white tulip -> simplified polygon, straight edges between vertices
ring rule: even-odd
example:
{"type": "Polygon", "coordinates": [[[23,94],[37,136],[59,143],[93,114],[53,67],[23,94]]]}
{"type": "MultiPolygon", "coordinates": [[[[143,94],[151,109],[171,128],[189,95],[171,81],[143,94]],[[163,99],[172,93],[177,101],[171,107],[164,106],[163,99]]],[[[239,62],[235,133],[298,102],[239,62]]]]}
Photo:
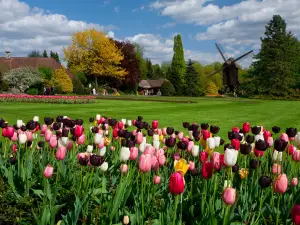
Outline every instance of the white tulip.
{"type": "Polygon", "coordinates": [[[130,155],[130,151],[128,147],[122,147],[120,153],[120,160],[123,162],[125,162],[129,159],[130,155]]]}
{"type": "Polygon", "coordinates": [[[198,157],[199,155],[199,146],[198,145],[194,145],[192,149],[192,153],[193,157],[198,157]]]}
{"type": "Polygon", "coordinates": [[[259,134],[255,136],[255,141],[262,140],[264,141],[264,136],[261,134],[259,134]]]}
{"type": "Polygon", "coordinates": [[[100,170],[103,172],[106,172],[108,168],[108,164],[109,163],[105,162],[100,166],[100,170]]]}
{"type": "Polygon", "coordinates": [[[108,136],[109,135],[109,131],[107,130],[105,130],[105,135],[108,136]]]}
{"type": "Polygon", "coordinates": [[[273,162],[275,162],[280,161],[281,163],[282,159],[282,152],[278,152],[276,149],[273,153],[273,157],[272,158],[273,162]]]}
{"type": "Polygon", "coordinates": [[[57,145],[58,149],[60,147],[64,147],[65,146],[62,140],[63,139],[58,139],[58,147],[57,145]]]}
{"type": "Polygon", "coordinates": [[[19,143],[21,144],[25,144],[27,140],[27,135],[25,133],[21,133],[21,135],[20,133],[18,139],[19,137],[19,143]]]}
{"type": "Polygon", "coordinates": [[[214,148],[215,150],[215,142],[214,138],[208,138],[207,141],[209,149],[213,150],[214,148]]]}
{"type": "Polygon", "coordinates": [[[220,145],[221,138],[217,136],[215,136],[214,139],[215,143],[215,147],[219,147],[220,145]]]}
{"type": "Polygon", "coordinates": [[[126,123],[126,119],[122,118],[124,119],[121,119],[121,121],[123,124],[124,126],[126,123]]]}
{"type": "Polygon", "coordinates": [[[94,143],[96,144],[100,144],[103,137],[102,134],[98,133],[97,132],[94,136],[94,143]]]}
{"type": "Polygon", "coordinates": [[[193,133],[193,131],[189,131],[189,135],[190,139],[194,140],[193,133]]]}
{"type": "Polygon", "coordinates": [[[63,116],[63,119],[67,119],[67,116],[63,116]]]}
{"type": "Polygon", "coordinates": [[[64,146],[66,146],[67,145],[69,140],[68,137],[62,137],[61,140],[64,146]]]}
{"type": "Polygon", "coordinates": [[[93,151],[93,145],[88,145],[87,148],[86,152],[88,153],[92,153],[93,151]]]}
{"type": "Polygon", "coordinates": [[[224,160],[226,165],[229,166],[234,166],[236,164],[238,155],[238,151],[237,151],[234,149],[229,149],[227,148],[224,154],[224,160]]]}
{"type": "MultiPolygon", "coordinates": [[[[99,154],[100,156],[104,156],[106,152],[106,146],[105,146],[99,150],[99,154]]],[[[130,154],[130,151],[129,152],[130,154]]]]}
{"type": "Polygon", "coordinates": [[[127,124],[128,126],[132,126],[132,120],[127,120],[127,124]]]}
{"type": "Polygon", "coordinates": [[[17,120],[17,124],[16,124],[19,129],[23,124],[23,121],[21,120],[17,120]]]}
{"type": "Polygon", "coordinates": [[[97,113],[96,118],[97,121],[101,119],[101,115],[99,113],[98,115],[97,113]]]}
{"type": "Polygon", "coordinates": [[[145,151],[146,145],[145,143],[141,143],[139,146],[139,151],[143,153],[145,151]]]}
{"type": "Polygon", "coordinates": [[[153,141],[159,141],[159,135],[158,134],[154,134],[153,137],[153,141]]]}
{"type": "Polygon", "coordinates": [[[296,146],[299,147],[300,147],[300,133],[299,131],[295,137],[296,146]]]}
{"type": "Polygon", "coordinates": [[[242,140],[239,142],[243,143],[245,138],[244,139],[244,134],[243,133],[239,133],[239,136],[242,136],[242,140]]]}
{"type": "Polygon", "coordinates": [[[38,122],[39,120],[39,116],[34,116],[33,119],[33,121],[38,122]]]}
{"type": "Polygon", "coordinates": [[[143,137],[143,139],[142,143],[146,144],[146,137],[143,137]]]}
{"type": "Polygon", "coordinates": [[[153,141],[153,146],[155,149],[159,149],[160,145],[160,141],[153,141]]]}

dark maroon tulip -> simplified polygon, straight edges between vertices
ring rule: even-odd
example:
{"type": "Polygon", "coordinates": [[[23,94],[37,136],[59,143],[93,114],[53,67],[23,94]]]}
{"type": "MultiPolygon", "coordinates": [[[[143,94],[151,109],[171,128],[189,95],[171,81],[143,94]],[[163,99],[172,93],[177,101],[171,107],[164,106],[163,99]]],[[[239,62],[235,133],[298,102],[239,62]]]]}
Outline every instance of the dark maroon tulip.
{"type": "Polygon", "coordinates": [[[296,136],[297,132],[297,128],[286,128],[286,133],[290,139],[291,138],[292,138],[296,136]]]}
{"type": "Polygon", "coordinates": [[[56,130],[56,136],[59,138],[63,137],[62,136],[62,132],[58,130],[57,132],[56,130]]]}
{"type": "Polygon", "coordinates": [[[188,122],[183,122],[183,127],[187,129],[190,125],[189,124],[188,122]]]}
{"type": "Polygon", "coordinates": [[[3,118],[0,118],[0,126],[2,129],[2,124],[6,122],[5,121],[3,118]]]}
{"type": "Polygon", "coordinates": [[[72,135],[71,139],[74,141],[78,140],[77,139],[77,137],[73,135],[72,135]]]}
{"type": "Polygon", "coordinates": [[[269,146],[267,141],[261,140],[259,140],[255,142],[255,148],[260,151],[265,151],[269,146]]]}
{"type": "Polygon", "coordinates": [[[135,142],[130,140],[129,140],[127,142],[127,147],[132,148],[130,147],[135,147],[135,142]]]}
{"type": "Polygon", "coordinates": [[[172,135],[174,132],[174,128],[172,127],[167,127],[167,131],[166,129],[168,135],[172,135]]]}
{"type": "Polygon", "coordinates": [[[195,139],[197,137],[200,136],[200,131],[196,130],[192,132],[194,133],[192,134],[195,139]]]}
{"type": "Polygon", "coordinates": [[[62,132],[62,137],[68,137],[69,133],[69,130],[67,129],[63,129],[62,132]]]}
{"type": "Polygon", "coordinates": [[[276,139],[274,142],[274,147],[277,151],[282,152],[284,151],[287,146],[288,142],[287,142],[282,139],[276,139]]]}
{"type": "Polygon", "coordinates": [[[273,132],[275,133],[279,133],[281,128],[277,126],[273,126],[272,129],[273,132]]]}
{"type": "Polygon", "coordinates": [[[174,147],[176,143],[176,139],[171,137],[167,138],[166,137],[165,143],[167,147],[174,147]]]}
{"type": "Polygon", "coordinates": [[[237,164],[232,167],[232,172],[235,173],[239,171],[239,166],[237,164]]]}
{"type": "Polygon", "coordinates": [[[9,163],[12,165],[15,165],[17,163],[17,159],[13,156],[11,155],[9,159],[9,163]]]}
{"type": "Polygon", "coordinates": [[[91,123],[93,123],[95,118],[91,117],[89,119],[90,124],[91,123]]]}
{"type": "Polygon", "coordinates": [[[226,140],[222,139],[220,141],[220,145],[224,145],[225,141],[226,140]]]}
{"type": "Polygon", "coordinates": [[[180,132],[181,131],[175,131],[175,135],[177,136],[180,132]]]}
{"type": "Polygon", "coordinates": [[[62,123],[63,121],[63,116],[57,116],[56,118],[56,122],[62,123]]]}
{"type": "Polygon", "coordinates": [[[104,157],[102,157],[97,155],[93,155],[90,157],[90,161],[91,165],[96,166],[100,166],[102,165],[104,161],[104,157]]]}
{"type": "Polygon", "coordinates": [[[143,117],[142,116],[138,116],[137,120],[140,121],[142,121],[143,117]]]}
{"type": "Polygon", "coordinates": [[[209,127],[210,126],[206,123],[202,123],[204,124],[200,124],[202,125],[200,126],[202,130],[207,130],[209,127]]]}
{"type": "Polygon", "coordinates": [[[246,142],[250,144],[254,143],[255,139],[255,137],[251,135],[247,135],[246,140],[246,142]]]}
{"type": "Polygon", "coordinates": [[[40,141],[39,140],[38,145],[40,148],[44,147],[44,141],[40,141]]]}
{"type": "Polygon", "coordinates": [[[129,132],[126,130],[124,130],[124,138],[126,139],[130,138],[130,132],[129,132]]]}
{"type": "Polygon", "coordinates": [[[210,128],[210,132],[214,134],[217,134],[219,132],[220,128],[217,126],[211,125],[210,128]]]}
{"type": "Polygon", "coordinates": [[[259,168],[258,167],[260,163],[259,161],[255,159],[251,159],[250,163],[250,167],[253,169],[259,168]]]}
{"type": "Polygon", "coordinates": [[[89,160],[88,157],[79,157],[79,161],[78,159],[80,165],[85,166],[87,165],[89,160]]]}
{"type": "Polygon", "coordinates": [[[182,150],[185,150],[187,147],[187,143],[185,142],[180,141],[177,143],[177,147],[182,150]]]}
{"type": "Polygon", "coordinates": [[[110,119],[109,121],[109,125],[113,127],[116,126],[117,122],[117,120],[115,119],[110,119]]]}
{"type": "Polygon", "coordinates": [[[34,130],[36,127],[36,122],[32,120],[31,120],[27,122],[26,127],[28,130],[34,130]]]}
{"type": "Polygon", "coordinates": [[[68,120],[67,127],[72,128],[76,127],[74,126],[76,125],[74,120],[68,120]]]}
{"type": "Polygon", "coordinates": [[[147,131],[148,135],[149,136],[153,136],[154,134],[154,130],[152,129],[150,129],[147,131]]]}
{"type": "Polygon", "coordinates": [[[15,130],[18,130],[19,128],[15,123],[13,126],[15,130]]]}
{"type": "Polygon", "coordinates": [[[199,125],[195,123],[194,122],[191,126],[191,130],[193,131],[197,131],[199,127],[199,125]]]}
{"type": "Polygon", "coordinates": [[[136,138],[133,134],[132,136],[132,131],[130,134],[130,139],[131,141],[135,141],[136,138]]]}
{"type": "Polygon", "coordinates": [[[251,128],[251,130],[254,135],[258,135],[261,131],[261,127],[259,126],[255,126],[251,128]]]}
{"type": "Polygon", "coordinates": [[[136,123],[136,127],[139,129],[143,129],[144,127],[144,123],[140,121],[137,121],[136,123]]]}
{"type": "Polygon", "coordinates": [[[246,143],[247,144],[241,144],[240,146],[240,150],[241,154],[245,155],[249,155],[252,149],[252,146],[250,144],[246,143]]]}
{"type": "Polygon", "coordinates": [[[32,145],[32,141],[29,141],[29,139],[26,143],[27,148],[28,147],[31,147],[32,145]]]}
{"type": "Polygon", "coordinates": [[[262,188],[266,188],[270,186],[272,182],[272,179],[269,177],[264,175],[259,178],[259,183],[262,188]]]}
{"type": "Polygon", "coordinates": [[[26,126],[22,125],[20,128],[22,132],[23,130],[23,132],[27,130],[26,126]]]}
{"type": "Polygon", "coordinates": [[[47,117],[45,118],[44,119],[45,124],[49,126],[50,125],[52,124],[54,120],[52,119],[54,118],[47,117]]]}
{"type": "Polygon", "coordinates": [[[82,126],[83,124],[83,120],[81,119],[76,119],[75,122],[76,125],[78,125],[82,126]]]}
{"type": "Polygon", "coordinates": [[[53,129],[56,131],[60,129],[61,127],[61,123],[57,122],[56,121],[53,125],[53,129]]]}
{"type": "Polygon", "coordinates": [[[230,149],[234,149],[234,148],[231,144],[227,143],[229,144],[225,144],[224,147],[224,152],[227,148],[230,149]]]}
{"type": "Polygon", "coordinates": [[[97,127],[92,127],[91,131],[93,132],[91,133],[98,133],[99,132],[99,128],[97,127]]]}
{"type": "Polygon", "coordinates": [[[238,139],[239,135],[239,133],[235,132],[228,132],[228,136],[229,140],[238,139]]]}
{"type": "Polygon", "coordinates": [[[191,175],[194,176],[200,176],[201,175],[201,171],[196,168],[195,168],[191,171],[191,175]]]}
{"type": "Polygon", "coordinates": [[[200,140],[200,136],[196,136],[198,137],[194,137],[195,141],[199,141],[200,140]]]}
{"type": "Polygon", "coordinates": [[[122,139],[121,141],[121,145],[125,147],[127,147],[128,143],[128,140],[126,139],[122,139]]]}

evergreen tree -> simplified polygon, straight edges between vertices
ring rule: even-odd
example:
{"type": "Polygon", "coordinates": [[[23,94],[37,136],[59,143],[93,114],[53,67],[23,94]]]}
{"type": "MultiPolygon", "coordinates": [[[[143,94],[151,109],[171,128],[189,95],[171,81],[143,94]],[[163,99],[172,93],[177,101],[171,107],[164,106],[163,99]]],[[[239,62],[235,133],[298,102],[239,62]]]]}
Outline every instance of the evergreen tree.
{"type": "Polygon", "coordinates": [[[203,93],[200,88],[200,78],[199,74],[195,69],[193,64],[194,64],[191,59],[189,59],[187,65],[187,67],[185,76],[186,92],[185,94],[189,96],[201,96],[203,93]]]}
{"type": "Polygon", "coordinates": [[[278,15],[274,15],[271,21],[267,24],[264,38],[261,38],[261,51],[254,57],[257,61],[253,63],[253,68],[249,72],[248,77],[256,92],[277,95],[283,95],[287,94],[288,89],[292,87],[299,78],[297,71],[299,71],[300,57],[300,47],[299,43],[292,33],[286,31],[286,22],[278,15]]]}
{"type": "Polygon", "coordinates": [[[44,50],[43,55],[43,57],[48,58],[47,52],[48,51],[44,50]]]}
{"type": "Polygon", "coordinates": [[[153,79],[153,72],[152,63],[150,59],[146,59],[147,71],[147,79],[153,79]]]}
{"type": "Polygon", "coordinates": [[[135,43],[134,44],[134,45],[136,53],[136,58],[139,60],[140,74],[141,79],[147,79],[147,66],[146,61],[143,57],[144,55],[144,51],[143,46],[142,48],[139,44],[135,43]]]}
{"type": "Polygon", "coordinates": [[[153,79],[161,79],[165,77],[165,76],[159,64],[156,64],[152,66],[153,70],[153,79]]]}
{"type": "Polygon", "coordinates": [[[182,44],[181,36],[177,34],[174,38],[174,49],[173,47],[174,53],[170,70],[169,69],[168,77],[167,77],[174,87],[176,92],[176,95],[180,95],[184,94],[184,78],[186,70],[186,64],[184,58],[184,50],[182,44]]]}
{"type": "Polygon", "coordinates": [[[34,50],[28,54],[28,57],[42,57],[42,56],[39,51],[35,50],[34,50]]]}

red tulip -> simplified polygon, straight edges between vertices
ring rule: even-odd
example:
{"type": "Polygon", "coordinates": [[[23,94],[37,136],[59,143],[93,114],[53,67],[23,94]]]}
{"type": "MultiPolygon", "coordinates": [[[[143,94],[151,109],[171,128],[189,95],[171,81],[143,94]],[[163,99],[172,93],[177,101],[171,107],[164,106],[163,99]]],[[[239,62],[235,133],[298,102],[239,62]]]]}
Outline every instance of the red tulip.
{"type": "Polygon", "coordinates": [[[240,129],[237,127],[233,127],[232,129],[232,133],[233,132],[239,133],[240,129]]]}
{"type": "Polygon", "coordinates": [[[249,123],[247,122],[246,121],[243,125],[243,132],[245,133],[249,133],[249,132],[251,128],[249,123]]]}
{"type": "Polygon", "coordinates": [[[200,152],[200,162],[202,163],[207,161],[208,159],[208,153],[204,151],[200,152]]]}
{"type": "Polygon", "coordinates": [[[179,194],[183,193],[185,184],[184,183],[184,179],[180,172],[176,172],[172,174],[169,180],[169,191],[174,195],[181,195],[179,194]]]}
{"type": "Polygon", "coordinates": [[[202,175],[204,179],[208,179],[212,177],[213,172],[213,168],[214,168],[212,163],[210,162],[204,162],[204,163],[202,167],[202,175]]]}
{"type": "Polygon", "coordinates": [[[114,129],[113,130],[113,137],[116,138],[118,137],[118,129],[116,128],[114,129]]]}
{"type": "Polygon", "coordinates": [[[232,139],[231,141],[231,145],[236,149],[234,150],[239,150],[240,148],[240,141],[237,139],[232,139]]]}
{"type": "Polygon", "coordinates": [[[296,150],[296,147],[290,144],[288,147],[288,153],[291,155],[293,155],[296,150]]]}
{"type": "Polygon", "coordinates": [[[291,210],[291,214],[292,220],[295,225],[300,225],[300,205],[295,204],[291,210]]]}
{"type": "Polygon", "coordinates": [[[7,127],[6,128],[6,137],[11,138],[14,136],[14,127],[9,126],[7,127]]]}
{"type": "Polygon", "coordinates": [[[227,188],[223,191],[222,198],[225,204],[228,205],[233,205],[235,203],[236,197],[236,190],[232,188],[229,187],[227,188]]]}
{"type": "Polygon", "coordinates": [[[277,193],[281,193],[281,194],[285,193],[288,187],[288,180],[286,174],[282,174],[278,176],[274,183],[273,187],[275,192],[277,193]]]}
{"type": "Polygon", "coordinates": [[[11,147],[11,148],[14,154],[15,153],[17,152],[17,145],[15,144],[14,143],[11,147]]]}
{"type": "Polygon", "coordinates": [[[210,136],[210,132],[207,130],[202,130],[203,139],[205,140],[209,138],[210,136]]]}
{"type": "Polygon", "coordinates": [[[254,153],[256,157],[263,157],[264,153],[264,151],[259,151],[261,150],[254,149],[254,153]]]}
{"type": "Polygon", "coordinates": [[[3,137],[7,137],[7,130],[8,129],[4,128],[2,130],[2,135],[3,137]]]}
{"type": "Polygon", "coordinates": [[[84,129],[84,127],[79,125],[77,125],[74,129],[74,134],[77,138],[81,136],[82,136],[84,129]]]}
{"type": "Polygon", "coordinates": [[[136,124],[136,120],[132,120],[132,125],[135,126],[136,124]]]}
{"type": "Polygon", "coordinates": [[[268,138],[271,137],[271,132],[269,130],[265,130],[263,134],[265,142],[266,141],[268,141],[268,138]]]}
{"type": "Polygon", "coordinates": [[[120,120],[117,124],[117,128],[121,130],[122,128],[123,130],[124,125],[120,120]]]}
{"type": "Polygon", "coordinates": [[[56,159],[59,160],[64,160],[64,159],[66,155],[66,147],[62,147],[64,146],[60,147],[59,147],[56,152],[56,159]]]}
{"type": "Polygon", "coordinates": [[[158,121],[157,120],[153,120],[152,123],[152,129],[157,129],[158,127],[158,121]]]}

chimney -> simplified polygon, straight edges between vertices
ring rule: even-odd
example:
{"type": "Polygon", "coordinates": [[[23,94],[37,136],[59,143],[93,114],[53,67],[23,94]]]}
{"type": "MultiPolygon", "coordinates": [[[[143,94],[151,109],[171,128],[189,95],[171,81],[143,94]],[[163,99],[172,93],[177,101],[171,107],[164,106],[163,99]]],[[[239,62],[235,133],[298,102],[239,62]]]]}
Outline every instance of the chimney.
{"type": "Polygon", "coordinates": [[[6,59],[10,59],[10,51],[6,51],[5,54],[6,52],[6,59]]]}

